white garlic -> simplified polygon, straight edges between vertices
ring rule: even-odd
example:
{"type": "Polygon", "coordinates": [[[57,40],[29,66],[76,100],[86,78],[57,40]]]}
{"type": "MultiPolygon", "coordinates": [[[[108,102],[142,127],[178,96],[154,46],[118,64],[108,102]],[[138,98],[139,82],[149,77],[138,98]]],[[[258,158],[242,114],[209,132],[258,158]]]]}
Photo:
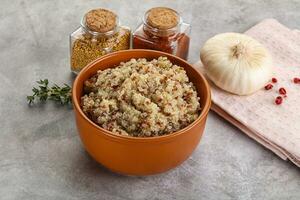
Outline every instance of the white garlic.
{"type": "Polygon", "coordinates": [[[205,71],[209,79],[222,89],[229,92],[240,95],[247,95],[255,92],[265,86],[272,76],[272,58],[268,51],[257,41],[250,37],[243,34],[235,33],[222,33],[211,38],[205,43],[200,52],[200,57],[205,69],[205,71]]]}

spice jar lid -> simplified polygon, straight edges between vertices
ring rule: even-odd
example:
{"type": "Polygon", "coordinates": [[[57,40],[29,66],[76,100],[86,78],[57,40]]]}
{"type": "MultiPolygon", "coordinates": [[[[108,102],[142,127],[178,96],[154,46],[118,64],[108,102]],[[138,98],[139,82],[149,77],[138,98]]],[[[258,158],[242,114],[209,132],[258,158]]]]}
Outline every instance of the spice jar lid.
{"type": "Polygon", "coordinates": [[[165,7],[156,7],[147,11],[147,15],[146,20],[149,25],[155,28],[162,29],[169,29],[177,26],[180,20],[180,16],[179,15],[175,10],[165,7]]]}
{"type": "Polygon", "coordinates": [[[104,9],[101,8],[99,9],[90,10],[85,16],[85,23],[88,28],[93,31],[103,33],[113,30],[116,27],[117,23],[117,15],[111,11],[104,9]]]}

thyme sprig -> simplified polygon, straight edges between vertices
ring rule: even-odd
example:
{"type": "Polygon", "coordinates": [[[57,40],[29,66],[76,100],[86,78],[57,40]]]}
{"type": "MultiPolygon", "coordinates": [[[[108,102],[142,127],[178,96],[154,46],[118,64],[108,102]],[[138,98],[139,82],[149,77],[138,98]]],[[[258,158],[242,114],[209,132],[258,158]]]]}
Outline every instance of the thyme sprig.
{"type": "Polygon", "coordinates": [[[71,103],[72,99],[71,98],[71,88],[69,85],[65,84],[61,87],[56,84],[53,84],[50,88],[48,79],[44,79],[44,80],[35,81],[38,83],[38,87],[33,87],[32,92],[34,93],[30,96],[27,96],[27,100],[29,105],[33,104],[37,98],[40,102],[44,102],[48,100],[51,100],[57,103],[64,105],[71,103]]]}

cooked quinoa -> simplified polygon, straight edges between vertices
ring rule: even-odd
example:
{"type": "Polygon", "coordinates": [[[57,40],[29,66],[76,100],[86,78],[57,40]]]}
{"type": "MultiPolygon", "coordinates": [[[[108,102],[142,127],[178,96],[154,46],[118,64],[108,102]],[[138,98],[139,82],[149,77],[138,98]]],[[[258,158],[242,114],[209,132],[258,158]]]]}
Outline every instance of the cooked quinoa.
{"type": "Polygon", "coordinates": [[[181,129],[185,127],[191,123],[199,116],[200,110],[199,98],[193,84],[189,80],[184,69],[180,66],[174,65],[165,57],[161,57],[148,61],[144,58],[136,59],[132,59],[127,62],[123,62],[117,67],[98,71],[96,75],[85,81],[84,86],[85,95],[81,99],[82,108],[84,113],[95,122],[105,129],[121,135],[128,135],[138,137],[148,137],[168,134],[181,129]]]}

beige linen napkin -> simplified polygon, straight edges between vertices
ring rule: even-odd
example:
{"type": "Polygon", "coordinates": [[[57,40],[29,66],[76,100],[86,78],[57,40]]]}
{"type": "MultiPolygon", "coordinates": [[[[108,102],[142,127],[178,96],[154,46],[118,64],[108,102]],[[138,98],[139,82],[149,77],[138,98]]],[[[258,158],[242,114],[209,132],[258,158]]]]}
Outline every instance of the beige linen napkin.
{"type": "MultiPolygon", "coordinates": [[[[278,78],[278,83],[274,85],[273,89],[268,91],[263,89],[250,96],[239,96],[230,94],[221,90],[211,83],[213,104],[212,109],[221,116],[237,127],[249,136],[267,148],[271,150],[280,157],[285,160],[289,159],[300,168],[300,84],[294,84],[291,80],[295,77],[300,77],[300,30],[291,30],[284,26],[274,19],[265,19],[244,33],[254,38],[260,42],[269,50],[272,55],[275,69],[274,77],[278,78]],[[279,87],[285,87],[287,91],[287,97],[281,105],[275,105],[274,101],[278,93],[279,87]]],[[[200,62],[193,65],[205,74],[200,62]]]]}

